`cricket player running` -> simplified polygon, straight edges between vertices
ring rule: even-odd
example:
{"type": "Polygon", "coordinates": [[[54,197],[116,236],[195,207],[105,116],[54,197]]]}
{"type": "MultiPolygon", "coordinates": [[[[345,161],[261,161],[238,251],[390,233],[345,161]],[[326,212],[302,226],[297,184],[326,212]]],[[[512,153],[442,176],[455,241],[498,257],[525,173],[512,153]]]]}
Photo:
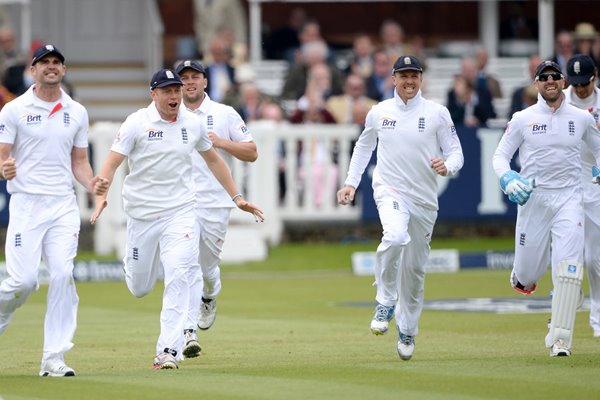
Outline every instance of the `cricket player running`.
{"type": "Polygon", "coordinates": [[[422,82],[422,67],[418,59],[412,56],[403,56],[395,62],[392,73],[395,84],[394,98],[383,101],[371,109],[366,118],[365,127],[355,146],[344,187],[337,192],[338,203],[345,205],[352,202],[359,183],[373,151],[377,146],[377,163],[373,176],[373,192],[383,230],[383,238],[376,251],[375,280],[377,288],[375,314],[371,322],[372,334],[382,335],[387,332],[390,321],[395,315],[399,337],[397,344],[397,352],[401,359],[408,360],[412,357],[415,345],[414,337],[418,334],[418,323],[423,306],[425,273],[424,268],[430,249],[429,245],[438,210],[437,187],[437,176],[454,176],[464,163],[461,145],[447,108],[422,97],[420,89],[422,82]]]}
{"type": "MultiPolygon", "coordinates": [[[[227,231],[231,211],[235,206],[230,197],[208,168],[205,161],[198,153],[193,153],[193,174],[196,193],[196,211],[200,235],[199,262],[200,268],[189,269],[190,297],[187,322],[184,329],[185,343],[183,353],[185,357],[196,357],[200,354],[201,348],[196,335],[196,327],[202,330],[208,330],[215,321],[217,308],[217,296],[221,289],[220,267],[221,253],[227,231]]],[[[230,162],[232,156],[244,161],[253,162],[258,158],[257,149],[252,137],[240,115],[232,107],[212,101],[205,92],[207,81],[205,70],[201,63],[191,60],[185,60],[178,65],[175,72],[183,81],[183,101],[186,108],[201,118],[206,126],[210,140],[226,162],[230,162]]]]}
{"type": "MultiPolygon", "coordinates": [[[[600,337],[600,190],[589,178],[589,172],[595,165],[594,157],[587,145],[583,142],[581,154],[583,181],[583,200],[585,217],[584,264],[588,273],[591,303],[589,321],[594,337],[600,337]]],[[[566,102],[591,113],[598,127],[600,125],[600,90],[594,85],[599,74],[592,58],[586,55],[577,54],[567,61],[567,81],[570,85],[564,92],[566,102]]]]}
{"type": "MultiPolygon", "coordinates": [[[[124,181],[122,190],[124,207],[127,215],[127,234],[126,255],[124,259],[125,278],[129,290],[136,297],[143,297],[152,290],[159,275],[161,264],[164,271],[164,287],[160,334],[157,343],[153,369],[176,369],[183,356],[184,338],[182,334],[186,321],[190,295],[188,279],[190,269],[197,268],[199,235],[195,214],[195,190],[192,173],[192,153],[198,151],[206,162],[207,166],[228,193],[230,201],[241,209],[254,215],[256,220],[263,221],[263,215],[261,210],[240,196],[225,162],[214,149],[201,119],[181,107],[182,99],[182,82],[172,70],[164,69],[153,74],[150,86],[150,93],[153,101],[148,107],[131,114],[121,126],[107,158],[100,171],[100,176],[112,183],[116,170],[127,157],[129,172],[124,181]]],[[[100,197],[91,222],[96,221],[106,204],[105,197],[100,197]]]]}
{"type": "Polygon", "coordinates": [[[25,93],[7,104],[0,112],[0,177],[7,180],[7,188],[11,196],[9,208],[10,213],[6,244],[6,264],[9,277],[0,284],[0,335],[6,329],[16,309],[25,303],[31,293],[39,288],[38,271],[42,256],[50,274],[44,328],[44,341],[40,375],[53,377],[74,376],[76,372],[64,362],[64,354],[70,350],[77,323],[78,298],[73,277],[74,260],[77,250],[80,226],[80,217],[73,186],[73,177],[89,191],[102,195],[107,189],[109,183],[93,176],[87,154],[89,121],[87,112],[83,106],[68,96],[60,87],[66,71],[65,58],[57,48],[51,45],[46,45],[34,50],[30,70],[35,82],[25,93]]]}
{"type": "MultiPolygon", "coordinates": [[[[600,160],[600,133],[590,113],[568,104],[562,91],[565,82],[559,65],[551,61],[544,61],[536,69],[534,83],[539,93],[537,103],[513,115],[493,157],[493,167],[500,180],[500,186],[511,201],[519,204],[515,232],[515,257],[510,282],[514,289],[524,294],[530,294],[535,291],[537,282],[551,265],[554,285],[551,320],[545,344],[550,350],[550,356],[570,356],[576,310],[580,295],[583,272],[584,224],[581,156],[582,139],[587,143],[596,160],[600,160]],[[510,169],[510,161],[518,148],[521,167],[520,174],[510,169]]],[[[598,182],[598,177],[593,177],[588,170],[588,179],[598,182]]]]}

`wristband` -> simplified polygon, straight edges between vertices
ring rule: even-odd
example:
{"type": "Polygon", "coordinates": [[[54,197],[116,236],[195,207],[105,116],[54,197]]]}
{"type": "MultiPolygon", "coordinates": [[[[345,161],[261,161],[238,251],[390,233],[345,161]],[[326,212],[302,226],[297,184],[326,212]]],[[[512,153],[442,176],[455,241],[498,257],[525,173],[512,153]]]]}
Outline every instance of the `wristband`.
{"type": "Polygon", "coordinates": [[[240,193],[239,193],[237,194],[236,195],[232,197],[232,201],[235,202],[235,201],[239,196],[240,198],[244,196],[240,193]]]}

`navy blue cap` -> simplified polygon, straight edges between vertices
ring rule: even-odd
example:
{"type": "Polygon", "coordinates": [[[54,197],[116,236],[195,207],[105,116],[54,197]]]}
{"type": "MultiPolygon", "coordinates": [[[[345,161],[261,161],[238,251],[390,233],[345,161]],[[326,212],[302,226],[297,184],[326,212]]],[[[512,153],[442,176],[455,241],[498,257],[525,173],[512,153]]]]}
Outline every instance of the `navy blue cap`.
{"type": "Polygon", "coordinates": [[[177,66],[175,71],[178,76],[182,73],[184,69],[188,68],[196,71],[205,75],[206,75],[205,69],[203,65],[199,62],[194,60],[184,60],[177,66]]]}
{"type": "Polygon", "coordinates": [[[59,50],[55,46],[51,45],[45,45],[38,48],[34,51],[31,63],[32,67],[34,65],[43,58],[51,54],[53,54],[59,58],[62,63],[64,64],[65,58],[59,50]]]}
{"type": "Polygon", "coordinates": [[[594,79],[594,73],[596,68],[593,59],[587,55],[576,54],[567,61],[567,82],[571,85],[576,85],[587,84],[594,79]]]}
{"type": "Polygon", "coordinates": [[[553,69],[554,71],[562,74],[562,71],[559,65],[555,62],[550,60],[546,60],[539,64],[536,69],[535,74],[535,78],[537,78],[542,72],[548,68],[553,69]]]}
{"type": "Polygon", "coordinates": [[[154,74],[151,80],[150,87],[152,89],[159,88],[171,85],[183,85],[183,84],[179,76],[172,71],[168,69],[161,69],[154,74]]]}
{"type": "Polygon", "coordinates": [[[412,70],[420,72],[424,72],[422,66],[420,62],[416,57],[412,56],[401,56],[395,61],[393,68],[393,73],[406,70],[412,70]]]}

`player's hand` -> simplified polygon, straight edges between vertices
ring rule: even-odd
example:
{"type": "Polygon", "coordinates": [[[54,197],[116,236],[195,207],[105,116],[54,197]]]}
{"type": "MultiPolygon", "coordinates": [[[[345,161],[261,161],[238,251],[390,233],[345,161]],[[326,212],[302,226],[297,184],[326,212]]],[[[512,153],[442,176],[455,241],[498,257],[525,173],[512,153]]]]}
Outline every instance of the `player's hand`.
{"type": "Polygon", "coordinates": [[[511,170],[504,174],[500,179],[500,185],[505,194],[507,194],[510,201],[514,202],[522,206],[526,204],[529,199],[532,192],[536,185],[535,183],[535,179],[522,178],[517,172],[511,170]]]}
{"type": "Polygon", "coordinates": [[[592,169],[592,182],[596,184],[600,184],[600,168],[596,167],[598,166],[593,166],[592,169]]]}
{"type": "Polygon", "coordinates": [[[99,176],[96,176],[92,178],[91,183],[92,193],[98,196],[102,196],[103,195],[107,192],[109,184],[108,185],[108,180],[99,176]]]}
{"type": "Polygon", "coordinates": [[[3,162],[1,167],[2,175],[6,180],[10,180],[16,177],[16,163],[14,158],[10,157],[3,162]]]}
{"type": "Polygon", "coordinates": [[[354,199],[355,195],[356,189],[350,186],[343,186],[337,193],[337,198],[338,204],[343,205],[347,205],[352,203],[354,199]]]}
{"type": "Polygon", "coordinates": [[[435,170],[435,171],[438,175],[445,176],[447,175],[448,171],[445,164],[443,160],[437,157],[433,157],[431,160],[431,168],[435,170]]]}
{"type": "Polygon", "coordinates": [[[242,210],[252,214],[254,217],[256,222],[263,222],[265,218],[263,211],[253,204],[248,202],[241,197],[237,197],[235,201],[237,207],[242,210]]]}
{"type": "Polygon", "coordinates": [[[96,199],[96,207],[90,219],[91,224],[95,224],[95,223],[100,216],[102,212],[107,206],[108,204],[106,198],[102,196],[97,196],[96,199]]]}
{"type": "Polygon", "coordinates": [[[221,142],[223,139],[218,135],[214,132],[211,131],[207,133],[208,137],[211,141],[212,142],[214,147],[216,148],[220,148],[221,146],[221,142]]]}

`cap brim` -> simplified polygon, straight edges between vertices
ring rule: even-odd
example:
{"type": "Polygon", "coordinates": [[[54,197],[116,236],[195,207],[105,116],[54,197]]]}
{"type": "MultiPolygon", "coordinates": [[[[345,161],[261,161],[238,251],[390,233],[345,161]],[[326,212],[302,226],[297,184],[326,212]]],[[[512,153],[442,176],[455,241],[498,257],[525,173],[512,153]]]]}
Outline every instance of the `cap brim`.
{"type": "Polygon", "coordinates": [[[181,68],[179,68],[175,71],[178,75],[182,73],[184,70],[189,69],[200,73],[205,74],[205,71],[199,68],[197,68],[193,66],[185,66],[181,68]]]}
{"type": "Polygon", "coordinates": [[[153,89],[156,88],[160,88],[173,85],[183,86],[183,83],[176,81],[168,81],[150,87],[153,89]]]}
{"type": "Polygon", "coordinates": [[[38,62],[44,58],[49,56],[52,55],[56,56],[61,62],[62,63],[64,63],[65,59],[63,55],[60,53],[56,51],[48,51],[48,52],[39,57],[32,61],[31,65],[35,65],[38,62]]]}
{"type": "Polygon", "coordinates": [[[567,82],[571,85],[578,85],[585,84],[589,83],[592,79],[593,75],[579,75],[577,76],[567,76],[567,82]]]}
{"type": "Polygon", "coordinates": [[[405,67],[401,68],[398,68],[393,70],[393,73],[404,71],[413,71],[422,72],[422,70],[421,68],[413,67],[405,67]]]}

